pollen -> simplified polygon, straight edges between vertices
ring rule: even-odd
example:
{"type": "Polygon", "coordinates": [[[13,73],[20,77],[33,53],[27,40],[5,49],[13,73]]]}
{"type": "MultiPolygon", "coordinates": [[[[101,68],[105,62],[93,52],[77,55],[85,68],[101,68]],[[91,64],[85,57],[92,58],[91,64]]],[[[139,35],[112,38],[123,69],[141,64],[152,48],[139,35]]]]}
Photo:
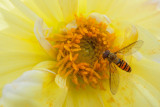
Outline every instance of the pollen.
{"type": "Polygon", "coordinates": [[[76,28],[72,28],[68,30],[61,31],[61,32],[51,37],[47,37],[46,39],[54,43],[53,47],[57,49],[57,65],[56,65],[58,69],[57,73],[63,77],[65,78],[69,78],[75,86],[84,88],[86,85],[90,85],[91,87],[96,88],[104,89],[103,85],[103,81],[109,78],[107,70],[107,66],[108,62],[102,58],[102,55],[104,51],[109,49],[112,50],[111,48],[113,43],[115,39],[115,36],[113,32],[112,34],[106,30],[108,26],[106,23],[101,22],[97,22],[96,19],[92,18],[93,17],[86,18],[82,16],[78,17],[79,16],[75,16],[75,21],[77,26],[76,28]]]}

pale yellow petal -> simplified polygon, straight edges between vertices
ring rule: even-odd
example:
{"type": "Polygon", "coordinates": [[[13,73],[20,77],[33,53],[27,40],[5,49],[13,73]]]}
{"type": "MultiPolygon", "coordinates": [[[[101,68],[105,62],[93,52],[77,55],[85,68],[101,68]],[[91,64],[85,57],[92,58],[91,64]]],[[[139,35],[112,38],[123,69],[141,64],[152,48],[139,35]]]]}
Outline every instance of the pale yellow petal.
{"type": "Polygon", "coordinates": [[[43,0],[47,7],[48,7],[49,11],[51,11],[51,12],[56,19],[60,22],[64,21],[64,17],[62,11],[58,0],[46,0],[48,1],[44,0],[46,1],[43,0]]]}
{"type": "Polygon", "coordinates": [[[157,39],[157,38],[153,36],[150,32],[145,29],[141,27],[137,26],[139,39],[144,41],[143,45],[140,50],[141,54],[145,57],[153,60],[157,62],[160,62],[160,43],[157,39]]]}
{"type": "Polygon", "coordinates": [[[23,17],[18,17],[20,16],[16,14],[11,12],[10,10],[1,9],[1,13],[3,16],[4,25],[6,25],[6,27],[2,29],[1,28],[0,37],[0,51],[1,49],[0,56],[1,62],[0,66],[1,70],[0,74],[1,78],[0,77],[1,84],[0,89],[7,83],[12,81],[22,74],[25,71],[30,69],[36,64],[44,60],[49,59],[48,55],[43,51],[36,38],[33,31],[34,25],[34,23],[30,22],[23,17]]]}
{"type": "Polygon", "coordinates": [[[112,20],[111,26],[112,25],[115,32],[116,38],[114,42],[114,45],[120,47],[118,48],[122,48],[138,40],[138,35],[139,37],[138,31],[136,27],[136,26],[133,25],[128,23],[123,22],[119,22],[112,20]]]}
{"type": "Polygon", "coordinates": [[[75,14],[76,16],[78,5],[78,0],[59,0],[59,2],[61,9],[63,13],[63,15],[65,19],[65,21],[71,21],[74,17],[75,14]]]}
{"type": "Polygon", "coordinates": [[[132,68],[132,73],[135,74],[139,75],[141,77],[150,83],[156,88],[159,90],[160,90],[160,84],[159,86],[160,78],[159,80],[160,70],[160,63],[150,60],[144,57],[142,58],[140,58],[142,59],[138,61],[137,59],[133,58],[132,59],[132,63],[130,65],[132,68]]]}
{"type": "MultiPolygon", "coordinates": [[[[42,0],[37,0],[39,1],[35,0],[24,0],[23,2],[26,7],[27,7],[31,10],[41,18],[43,19],[46,24],[47,22],[47,24],[50,28],[51,26],[56,28],[58,24],[58,20],[59,21],[63,20],[62,13],[60,9],[60,7],[58,3],[59,2],[55,0],[50,3],[51,2],[49,2],[45,0],[46,1],[42,0]],[[49,3],[51,4],[49,6],[49,3]]],[[[48,0],[50,1],[52,0],[48,0]]]]}
{"type": "MultiPolygon", "coordinates": [[[[97,12],[98,13],[103,14],[108,11],[108,9],[112,6],[113,2],[117,1],[115,2],[119,3],[118,2],[117,0],[87,0],[87,14],[89,14],[93,12],[97,12]]],[[[108,16],[107,13],[106,15],[108,16]]]]}
{"type": "Polygon", "coordinates": [[[55,61],[49,60],[51,61],[45,61],[41,62],[32,68],[35,69],[42,68],[51,69],[55,69],[56,67],[57,62],[55,61]]]}
{"type": "Polygon", "coordinates": [[[62,85],[65,86],[67,85],[63,83],[63,79],[59,78],[61,77],[56,77],[55,82],[53,74],[51,77],[50,73],[44,71],[36,70],[33,70],[25,72],[21,77],[20,77],[11,83],[4,86],[3,93],[0,103],[2,105],[5,107],[21,107],[25,105],[27,107],[27,106],[32,107],[53,107],[51,106],[61,107],[64,103],[65,97],[67,93],[68,88],[66,87],[60,87],[60,84],[64,84],[62,85]],[[46,85],[48,86],[46,87],[44,87],[44,82],[50,83],[46,85]],[[53,81],[49,81],[47,80],[52,80],[53,78],[53,81]],[[46,77],[50,77],[48,78],[46,80],[46,77]],[[59,82],[56,82],[57,81],[59,82]]]}
{"type": "Polygon", "coordinates": [[[160,22],[159,24],[160,17],[159,10],[156,9],[156,5],[154,5],[150,3],[149,4],[149,0],[133,0],[135,1],[126,0],[124,5],[124,3],[125,2],[120,2],[123,3],[123,4],[120,4],[116,7],[112,6],[114,7],[105,14],[107,14],[113,18],[117,20],[125,21],[126,23],[126,21],[135,25],[137,25],[141,26],[146,29],[152,34],[154,35],[152,36],[156,36],[159,40],[160,39],[159,34],[160,36],[160,31],[158,29],[160,26],[160,22]],[[123,5],[122,9],[121,6],[121,5],[123,5]],[[116,11],[113,11],[114,10],[116,11]]]}
{"type": "Polygon", "coordinates": [[[159,99],[160,92],[149,82],[145,80],[139,76],[134,74],[130,74],[125,72],[121,70],[120,75],[120,83],[117,94],[116,95],[112,95],[109,88],[109,84],[107,83],[105,84],[107,88],[108,87],[106,91],[101,91],[101,96],[105,103],[110,105],[113,106],[118,107],[116,106],[125,107],[123,106],[128,107],[134,106],[132,107],[138,107],[143,106],[148,107],[152,106],[157,107],[160,105],[160,101],[159,103],[160,97],[159,99]]]}
{"type": "Polygon", "coordinates": [[[3,85],[5,85],[7,83],[12,81],[22,74],[23,72],[27,70],[32,69],[33,66],[38,63],[44,60],[49,59],[46,53],[44,52],[43,52],[41,47],[39,46],[37,41],[31,41],[29,42],[26,38],[26,40],[10,37],[9,37],[5,35],[3,37],[1,34],[0,38],[1,42],[0,43],[0,49],[2,50],[0,53],[0,60],[1,58],[0,66],[1,70],[0,75],[1,79],[0,77],[1,84],[0,85],[0,89],[2,89],[3,85]]]}
{"type": "Polygon", "coordinates": [[[119,47],[120,48],[121,48],[130,44],[138,40],[142,40],[144,42],[142,46],[138,51],[139,51],[138,56],[142,56],[148,58],[157,62],[160,62],[160,43],[156,37],[144,28],[140,26],[137,25],[135,26],[129,23],[122,22],[118,22],[114,20],[111,21],[114,23],[112,23],[114,31],[116,32],[116,38],[114,44],[114,45],[119,47]]]}
{"type": "Polygon", "coordinates": [[[160,36],[160,32],[158,29],[160,26],[159,19],[160,21],[160,17],[159,10],[155,7],[157,7],[158,3],[151,3],[151,0],[115,0],[88,0],[87,5],[87,14],[94,12],[99,12],[97,13],[105,14],[115,20],[128,22],[132,24],[137,24],[144,27],[145,28],[155,35],[152,36],[156,36],[159,40],[160,39],[159,34],[160,36]]]}
{"type": "Polygon", "coordinates": [[[0,20],[1,18],[0,23],[0,30],[2,30],[8,27],[7,23],[5,22],[3,17],[0,13],[0,20]]]}
{"type": "Polygon", "coordinates": [[[43,79],[45,75],[45,73],[41,71],[35,70],[31,70],[26,72],[20,77],[11,83],[4,86],[3,92],[1,100],[3,106],[6,107],[21,107],[25,105],[25,106],[34,107],[43,107],[43,102],[39,103],[40,101],[42,88],[43,79]]]}
{"type": "Polygon", "coordinates": [[[98,90],[87,87],[86,89],[79,89],[71,88],[68,90],[68,94],[67,94],[65,102],[64,107],[90,107],[88,106],[95,107],[103,107],[104,105],[103,101],[101,97],[101,95],[100,95],[98,90]]]}
{"type": "MultiPolygon", "coordinates": [[[[136,75],[133,75],[133,81],[132,81],[135,87],[135,90],[139,91],[140,95],[136,96],[138,95],[135,94],[134,96],[137,98],[139,97],[137,96],[141,97],[145,97],[144,98],[147,102],[149,106],[158,107],[160,106],[160,101],[159,103],[160,98],[159,95],[160,97],[160,92],[154,87],[153,86],[153,85],[146,81],[142,78],[136,75]]],[[[139,106],[137,105],[142,104],[141,99],[140,100],[136,99],[137,100],[133,100],[135,101],[134,106],[139,106]]]]}
{"type": "Polygon", "coordinates": [[[57,75],[55,76],[54,74],[50,73],[48,75],[47,74],[43,83],[43,93],[42,95],[44,99],[43,100],[48,103],[46,104],[51,107],[62,107],[66,98],[66,96],[68,92],[68,88],[66,84],[66,79],[63,79],[61,76],[57,75]]]}
{"type": "Polygon", "coordinates": [[[87,7],[87,0],[78,0],[78,14],[81,15],[79,14],[84,14],[85,15],[87,7]]]}
{"type": "Polygon", "coordinates": [[[104,85],[106,88],[106,90],[105,91],[101,91],[101,97],[102,97],[104,102],[109,105],[115,107],[119,106],[120,107],[129,107],[133,106],[134,102],[133,99],[135,98],[133,97],[134,91],[133,84],[131,82],[131,74],[130,74],[119,69],[117,70],[119,70],[120,78],[120,84],[119,82],[118,93],[117,91],[116,95],[114,95],[111,93],[109,85],[109,81],[106,81],[104,84],[104,85]]]}
{"type": "Polygon", "coordinates": [[[1,0],[0,5],[1,8],[8,10],[10,10],[14,8],[13,4],[8,0],[1,0]]]}
{"type": "Polygon", "coordinates": [[[37,21],[36,20],[38,17],[34,12],[27,7],[21,2],[18,0],[11,0],[11,3],[16,7],[27,17],[33,21],[37,21]]]}
{"type": "MultiPolygon", "coordinates": [[[[8,26],[8,28],[10,27],[14,27],[16,30],[18,28],[22,30],[18,32],[14,32],[16,31],[13,29],[10,30],[10,32],[4,32],[6,33],[13,34],[14,35],[18,33],[23,31],[24,32],[29,32],[26,34],[31,35],[30,33],[33,32],[33,28],[32,27],[34,23],[33,22],[29,22],[22,17],[20,17],[17,15],[9,11],[5,10],[1,8],[0,9],[2,17],[1,21],[2,20],[4,20],[8,26]]],[[[6,30],[7,30],[9,29],[4,29],[4,30],[0,32],[2,33],[6,30]]]]}
{"type": "MultiPolygon", "coordinates": [[[[26,9],[19,9],[24,6],[21,6],[24,4],[21,4],[18,0],[18,4],[16,1],[17,6],[16,6],[9,0],[1,0],[0,5],[1,9],[3,9],[10,13],[11,14],[13,14],[13,16],[18,16],[19,18],[20,19],[24,21],[28,21],[28,23],[32,23],[33,25],[33,22],[32,22],[36,15],[28,9],[24,7],[26,9]],[[33,17],[29,16],[32,15],[33,15],[33,17]]],[[[11,1],[15,2],[13,0],[11,1]]]]}
{"type": "Polygon", "coordinates": [[[56,59],[56,49],[52,47],[52,45],[48,42],[50,41],[46,40],[47,34],[48,36],[50,32],[49,31],[46,35],[45,33],[46,33],[45,29],[50,29],[48,28],[47,28],[44,22],[43,23],[43,19],[40,18],[36,20],[34,28],[34,32],[36,37],[40,44],[43,48],[48,54],[49,55],[54,59],[56,59]]]}

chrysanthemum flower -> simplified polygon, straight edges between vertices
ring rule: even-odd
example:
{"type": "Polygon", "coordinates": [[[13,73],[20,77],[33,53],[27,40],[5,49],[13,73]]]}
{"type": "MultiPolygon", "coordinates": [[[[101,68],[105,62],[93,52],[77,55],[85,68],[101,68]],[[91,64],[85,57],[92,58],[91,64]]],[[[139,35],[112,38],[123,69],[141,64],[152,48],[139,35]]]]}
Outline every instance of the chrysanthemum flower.
{"type": "Polygon", "coordinates": [[[155,0],[1,0],[0,3],[0,53],[0,107],[79,107],[83,107],[130,106],[147,106],[160,107],[160,66],[160,29],[160,19],[159,2],[155,0]],[[109,50],[114,52],[138,40],[144,41],[142,48],[136,53],[130,56],[117,55],[125,61],[132,67],[132,72],[128,73],[119,69],[120,82],[118,91],[114,96],[110,91],[109,82],[109,72],[108,61],[102,58],[102,55],[105,50],[109,50]]]}

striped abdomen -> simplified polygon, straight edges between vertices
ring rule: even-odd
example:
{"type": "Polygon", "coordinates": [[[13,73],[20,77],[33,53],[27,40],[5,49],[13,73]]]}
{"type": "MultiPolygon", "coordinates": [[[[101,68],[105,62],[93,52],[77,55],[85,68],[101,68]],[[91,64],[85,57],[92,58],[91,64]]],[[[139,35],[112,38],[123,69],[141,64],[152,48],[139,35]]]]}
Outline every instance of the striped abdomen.
{"type": "Polygon", "coordinates": [[[128,71],[126,72],[131,72],[131,68],[124,60],[120,59],[118,60],[120,60],[117,64],[117,66],[123,70],[128,71]]]}

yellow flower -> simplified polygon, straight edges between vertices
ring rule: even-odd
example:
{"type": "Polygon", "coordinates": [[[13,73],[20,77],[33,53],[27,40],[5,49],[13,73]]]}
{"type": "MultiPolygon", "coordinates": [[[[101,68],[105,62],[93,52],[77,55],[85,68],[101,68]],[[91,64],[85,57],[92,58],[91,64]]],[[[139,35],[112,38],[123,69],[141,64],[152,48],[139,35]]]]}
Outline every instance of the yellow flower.
{"type": "Polygon", "coordinates": [[[160,107],[160,84],[159,86],[160,64],[160,33],[159,29],[160,25],[159,21],[160,19],[159,2],[155,0],[74,0],[2,0],[0,3],[0,25],[0,77],[0,107],[20,107],[24,106],[29,107],[78,107],[125,106],[149,106],[160,107]],[[132,67],[132,72],[128,73],[118,68],[119,72],[120,80],[118,91],[114,96],[110,91],[109,82],[109,72],[108,61],[103,59],[102,55],[105,50],[109,50],[114,52],[138,40],[142,40],[145,42],[139,51],[131,56],[126,56],[118,55],[118,57],[126,61],[132,67]]]}

